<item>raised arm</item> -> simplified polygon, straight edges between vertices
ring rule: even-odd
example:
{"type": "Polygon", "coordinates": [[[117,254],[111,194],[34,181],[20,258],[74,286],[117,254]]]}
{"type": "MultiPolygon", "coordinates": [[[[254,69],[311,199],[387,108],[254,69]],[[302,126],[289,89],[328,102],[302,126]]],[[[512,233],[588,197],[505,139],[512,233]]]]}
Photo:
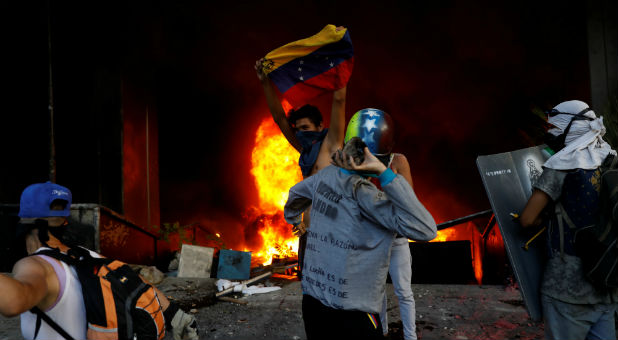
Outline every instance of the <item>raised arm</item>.
{"type": "Polygon", "coordinates": [[[274,121],[279,127],[281,131],[290,144],[298,151],[302,151],[302,147],[288,121],[284,110],[267,75],[264,74],[262,67],[263,58],[255,62],[256,63],[254,67],[258,78],[262,85],[268,106],[274,121]]]}
{"type": "Polygon", "coordinates": [[[325,138],[325,140],[328,145],[329,151],[329,155],[337,149],[342,147],[345,134],[345,109],[347,86],[334,91],[331,112],[331,119],[328,133],[325,138]]]}
{"type": "MultiPolygon", "coordinates": [[[[324,141],[327,143],[328,151],[326,156],[328,157],[339,148],[342,148],[345,134],[345,109],[347,85],[342,88],[334,91],[331,112],[331,119],[329,129],[324,141]]],[[[338,26],[335,31],[340,31],[346,27],[338,26]]]]}
{"type": "Polygon", "coordinates": [[[15,264],[13,271],[14,274],[12,278],[0,273],[0,290],[3,292],[0,295],[0,313],[6,317],[11,317],[16,316],[24,312],[41,303],[48,293],[48,288],[45,267],[32,257],[26,257],[15,264]]]}

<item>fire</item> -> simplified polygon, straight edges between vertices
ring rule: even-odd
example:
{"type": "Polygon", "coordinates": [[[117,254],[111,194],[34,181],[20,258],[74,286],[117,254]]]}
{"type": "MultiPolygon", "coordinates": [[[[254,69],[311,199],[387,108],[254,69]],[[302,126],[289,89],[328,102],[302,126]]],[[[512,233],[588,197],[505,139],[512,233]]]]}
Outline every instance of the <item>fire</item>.
{"type": "Polygon", "coordinates": [[[438,230],[436,238],[435,238],[429,242],[444,242],[448,240],[454,240],[456,236],[457,232],[454,228],[450,228],[448,229],[438,230]]]}
{"type": "Polygon", "coordinates": [[[474,275],[478,283],[481,284],[483,275],[482,264],[482,242],[480,233],[476,228],[473,223],[469,222],[464,224],[442,230],[438,230],[437,237],[430,242],[442,242],[451,241],[468,240],[471,244],[471,256],[473,264],[474,275]]]}
{"type": "Polygon", "coordinates": [[[255,146],[252,153],[252,167],[251,172],[254,177],[259,196],[259,206],[264,212],[273,213],[283,210],[288,194],[289,188],[302,180],[302,176],[297,162],[299,154],[287,141],[274,122],[270,119],[263,120],[256,133],[256,137],[255,146]]]}
{"type": "MultiPolygon", "coordinates": [[[[281,221],[277,226],[277,221],[265,220],[264,227],[260,232],[264,242],[262,249],[255,253],[255,256],[266,260],[262,263],[265,265],[270,264],[274,258],[289,257],[296,256],[298,251],[298,242],[295,237],[291,237],[281,230],[281,221]]],[[[289,228],[285,222],[283,222],[285,228],[289,228]]]]}
{"type": "MultiPolygon", "coordinates": [[[[258,249],[251,249],[253,253],[253,258],[264,265],[270,265],[274,258],[292,257],[297,255],[298,249],[298,241],[291,231],[291,226],[287,224],[283,218],[283,209],[288,197],[289,189],[303,179],[297,162],[299,154],[287,141],[271,118],[266,118],[261,123],[256,133],[255,142],[251,160],[251,174],[253,175],[259,198],[258,207],[251,208],[249,212],[251,224],[257,227],[257,231],[262,239],[262,246],[258,249]]],[[[440,242],[460,240],[470,240],[476,278],[480,284],[482,277],[482,272],[480,242],[480,235],[472,223],[438,231],[438,236],[431,242],[440,242]]]]}
{"type": "Polygon", "coordinates": [[[273,257],[289,257],[297,254],[297,239],[291,232],[291,228],[282,218],[283,208],[287,200],[289,188],[302,180],[302,175],[297,163],[299,153],[289,144],[272,119],[268,118],[262,121],[256,133],[255,146],[252,152],[252,165],[251,174],[253,175],[258,192],[259,200],[258,210],[262,214],[261,227],[259,233],[263,240],[262,248],[254,251],[254,255],[264,260],[262,263],[266,265],[272,262],[273,257]]]}

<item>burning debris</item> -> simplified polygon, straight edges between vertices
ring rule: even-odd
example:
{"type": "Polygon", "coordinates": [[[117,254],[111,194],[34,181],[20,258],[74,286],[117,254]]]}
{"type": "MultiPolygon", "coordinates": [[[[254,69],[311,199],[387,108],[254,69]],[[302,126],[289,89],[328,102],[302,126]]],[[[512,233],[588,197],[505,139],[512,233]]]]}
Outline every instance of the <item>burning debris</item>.
{"type": "Polygon", "coordinates": [[[271,264],[274,257],[296,257],[298,252],[298,242],[291,230],[291,226],[283,220],[283,208],[287,199],[289,188],[303,179],[297,164],[298,152],[290,145],[272,120],[268,118],[263,120],[256,133],[255,144],[252,154],[252,173],[258,193],[259,202],[257,206],[249,208],[245,216],[248,222],[245,234],[247,245],[245,250],[252,250],[253,258],[261,264],[266,265],[271,264]]]}
{"type": "MultiPolygon", "coordinates": [[[[271,118],[267,117],[262,121],[255,133],[255,142],[251,157],[251,170],[258,196],[258,203],[247,208],[242,216],[244,221],[244,238],[239,242],[225,241],[230,244],[234,244],[237,249],[251,252],[251,268],[267,267],[272,264],[296,265],[298,258],[298,239],[292,232],[292,227],[283,220],[283,207],[287,199],[289,188],[303,180],[297,162],[299,154],[287,141],[271,118]]],[[[470,241],[471,257],[475,279],[480,283],[483,275],[483,235],[486,231],[472,222],[464,221],[462,224],[439,230],[438,236],[431,242],[470,241]]],[[[285,272],[280,274],[293,274],[293,270],[289,269],[285,272]]]]}

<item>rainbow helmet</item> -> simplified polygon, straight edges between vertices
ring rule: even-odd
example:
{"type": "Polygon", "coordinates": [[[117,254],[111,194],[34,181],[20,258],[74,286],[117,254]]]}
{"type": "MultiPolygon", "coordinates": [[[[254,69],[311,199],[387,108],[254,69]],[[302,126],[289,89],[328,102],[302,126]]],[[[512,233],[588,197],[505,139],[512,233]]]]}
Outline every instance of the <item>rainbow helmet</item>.
{"type": "Polygon", "coordinates": [[[345,144],[354,137],[359,137],[367,146],[372,154],[380,158],[379,156],[386,156],[391,153],[394,143],[394,130],[393,121],[390,115],[382,110],[371,108],[367,108],[358,111],[353,115],[348,124],[344,140],[345,144]]]}

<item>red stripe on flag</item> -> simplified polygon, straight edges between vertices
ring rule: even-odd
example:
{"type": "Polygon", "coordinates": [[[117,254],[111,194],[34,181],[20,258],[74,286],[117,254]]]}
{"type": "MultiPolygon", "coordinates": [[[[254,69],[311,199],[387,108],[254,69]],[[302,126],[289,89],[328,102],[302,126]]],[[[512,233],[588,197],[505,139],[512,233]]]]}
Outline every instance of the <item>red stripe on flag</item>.
{"type": "Polygon", "coordinates": [[[300,83],[298,83],[286,91],[283,95],[295,108],[307,103],[310,100],[324,93],[340,89],[346,85],[351,75],[352,70],[353,70],[354,58],[352,57],[325,72],[300,83]]]}

